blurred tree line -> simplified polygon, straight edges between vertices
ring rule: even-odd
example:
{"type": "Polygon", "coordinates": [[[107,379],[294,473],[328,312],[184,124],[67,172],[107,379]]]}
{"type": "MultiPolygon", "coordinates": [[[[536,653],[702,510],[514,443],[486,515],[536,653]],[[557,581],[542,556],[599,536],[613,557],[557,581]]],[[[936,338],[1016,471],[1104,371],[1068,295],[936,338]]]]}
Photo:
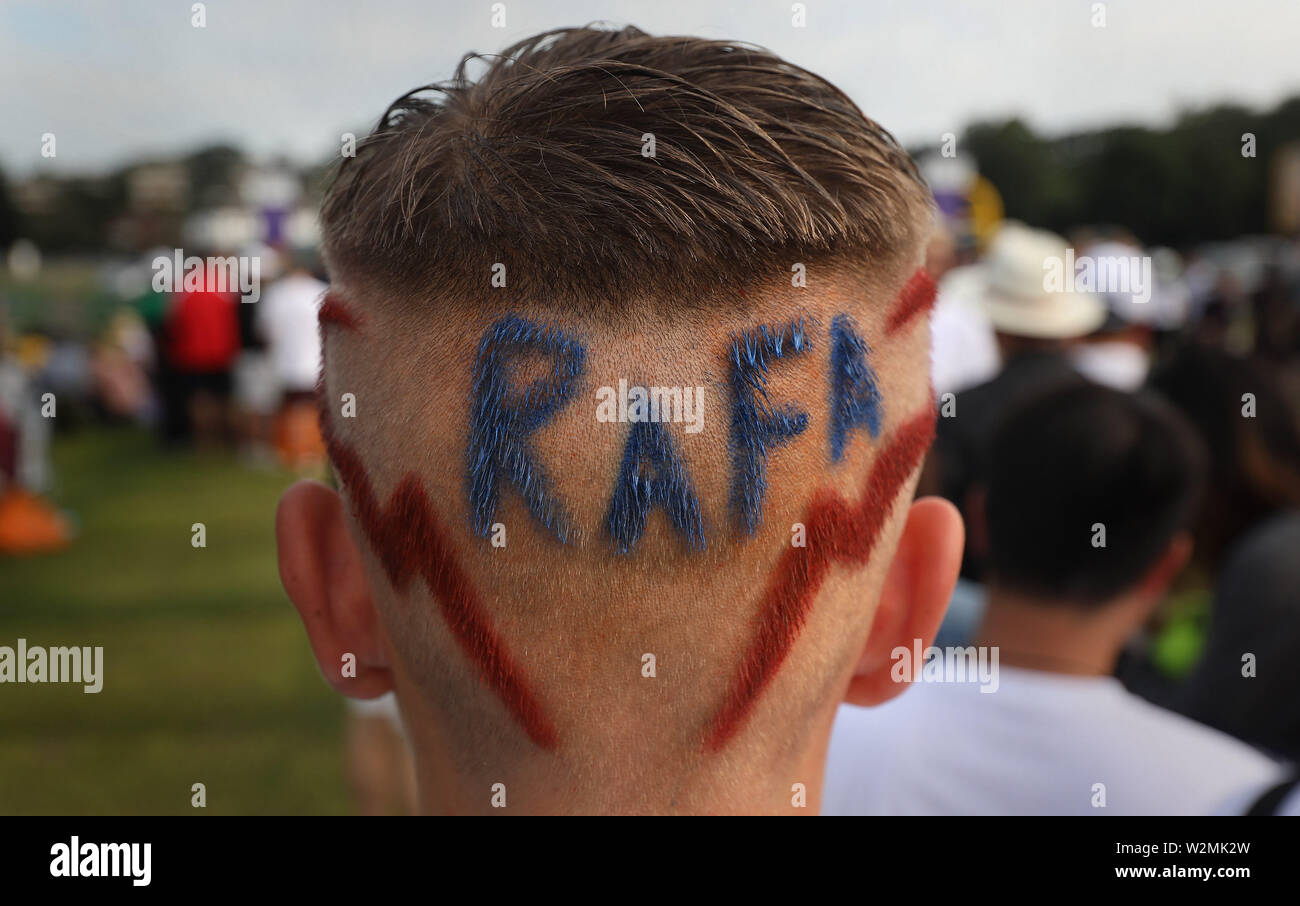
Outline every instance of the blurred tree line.
{"type": "MultiPolygon", "coordinates": [[[[1007,216],[1063,233],[1080,224],[1127,226],[1145,243],[1178,246],[1269,231],[1270,158],[1287,143],[1300,142],[1300,96],[1264,113],[1229,104],[1184,114],[1167,130],[1125,126],[1047,138],[1019,119],[971,124],[958,144],[959,151],[971,155],[1002,196],[1007,216]],[[1243,156],[1243,134],[1255,136],[1255,157],[1243,156]]],[[[140,162],[99,177],[36,176],[17,187],[0,172],[0,251],[22,236],[49,252],[93,252],[133,245],[119,226],[143,215],[133,208],[132,176],[151,164],[140,162]],[[43,204],[22,203],[27,196],[43,198],[43,204]]],[[[177,232],[185,212],[239,202],[238,180],[247,160],[236,147],[214,145],[170,162],[183,168],[186,189],[182,203],[175,211],[148,211],[151,239],[177,232]]],[[[305,184],[319,190],[327,166],[319,164],[302,169],[305,184]]]]}
{"type": "MultiPolygon", "coordinates": [[[[0,169],[0,255],[18,238],[30,239],[45,253],[98,253],[108,250],[134,252],[153,245],[179,245],[184,218],[194,211],[245,204],[241,194],[241,182],[252,166],[244,152],[230,145],[212,145],[177,158],[141,160],[99,176],[63,176],[38,172],[23,181],[8,179],[0,169]]],[[[297,169],[312,194],[317,193],[328,164],[321,163],[297,169]]]]}
{"type": "Polygon", "coordinates": [[[57,176],[38,173],[21,185],[8,182],[0,172],[0,250],[17,238],[28,238],[45,252],[96,252],[124,245],[118,235],[122,223],[136,217],[160,223],[162,233],[177,233],[185,211],[237,199],[237,179],[243,156],[237,148],[213,145],[164,164],[179,167],[183,192],[161,204],[143,203],[132,194],[132,176],[160,163],[156,161],[135,162],[99,176],[57,176]]]}
{"type": "Polygon", "coordinates": [[[1298,96],[1263,114],[1239,106],[1225,105],[1183,114],[1170,129],[1118,127],[1051,138],[1040,136],[1019,119],[971,124],[957,147],[973,156],[981,173],[996,186],[1003,198],[1007,216],[1063,233],[1080,224],[1113,224],[1128,227],[1145,243],[1178,246],[1269,231],[1269,195],[1272,154],[1287,144],[1300,141],[1300,100],[1298,96]],[[1244,134],[1253,134],[1255,157],[1243,156],[1244,134]]]}
{"type": "Polygon", "coordinates": [[[4,173],[0,169],[0,250],[7,249],[20,235],[20,218],[9,187],[4,177],[4,173]]]}

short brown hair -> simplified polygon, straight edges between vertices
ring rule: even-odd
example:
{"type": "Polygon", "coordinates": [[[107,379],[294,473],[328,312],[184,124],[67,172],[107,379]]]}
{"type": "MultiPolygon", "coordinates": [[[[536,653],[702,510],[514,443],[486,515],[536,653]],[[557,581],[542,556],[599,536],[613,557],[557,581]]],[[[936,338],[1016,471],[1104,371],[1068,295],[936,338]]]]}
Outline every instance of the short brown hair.
{"type": "Polygon", "coordinates": [[[759,47],[688,37],[654,37],[630,26],[619,31],[583,27],[545,32],[491,56],[466,55],[451,81],[419,87],[393,102],[353,157],[343,159],[325,200],[322,217],[326,253],[336,269],[392,291],[410,294],[415,282],[473,301],[487,297],[494,263],[506,264],[510,297],[614,305],[656,294],[716,296],[720,290],[766,282],[778,261],[787,275],[791,262],[873,260],[884,267],[921,240],[930,199],[913,163],[892,137],[828,81],[759,47]],[[476,59],[487,64],[476,82],[467,71],[476,59]],[[642,154],[645,134],[654,136],[655,155],[642,154]]]}

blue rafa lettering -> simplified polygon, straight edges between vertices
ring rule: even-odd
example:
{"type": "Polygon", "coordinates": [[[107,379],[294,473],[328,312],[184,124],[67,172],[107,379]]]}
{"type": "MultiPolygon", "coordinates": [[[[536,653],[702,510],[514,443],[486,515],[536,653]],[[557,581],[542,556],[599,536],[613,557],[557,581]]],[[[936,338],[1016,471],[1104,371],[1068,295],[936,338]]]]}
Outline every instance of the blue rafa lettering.
{"type": "Polygon", "coordinates": [[[608,532],[620,553],[630,553],[643,533],[650,510],[657,505],[664,508],[674,529],[682,535],[691,551],[702,551],[705,546],[704,528],[697,494],[665,426],[661,423],[639,420],[632,423],[607,517],[608,532]]]}
{"type": "Polygon", "coordinates": [[[575,337],[558,328],[543,326],[512,314],[491,325],[480,341],[473,376],[467,468],[467,483],[473,527],[478,536],[487,537],[493,524],[502,481],[508,482],[519,492],[532,516],[563,544],[572,536],[571,521],[546,472],[533,458],[528,437],[569,402],[585,369],[586,349],[575,337]],[[552,357],[551,372],[535,381],[520,393],[512,396],[514,361],[530,351],[552,357]]]}
{"type": "Polygon", "coordinates": [[[872,351],[855,329],[856,325],[848,315],[840,314],[833,319],[831,327],[830,396],[830,420],[829,425],[831,458],[834,463],[842,459],[850,431],[865,426],[873,439],[879,434],[883,403],[876,374],[866,359],[872,351]]]}
{"type": "Polygon", "coordinates": [[[772,407],[767,392],[768,373],[775,360],[800,355],[811,346],[804,323],[800,320],[778,327],[760,326],[757,331],[745,331],[733,337],[730,351],[732,411],[730,429],[732,476],[729,505],[734,519],[744,534],[752,536],[761,522],[766,486],[766,459],[769,448],[784,444],[807,429],[808,413],[793,406],[772,407]]]}

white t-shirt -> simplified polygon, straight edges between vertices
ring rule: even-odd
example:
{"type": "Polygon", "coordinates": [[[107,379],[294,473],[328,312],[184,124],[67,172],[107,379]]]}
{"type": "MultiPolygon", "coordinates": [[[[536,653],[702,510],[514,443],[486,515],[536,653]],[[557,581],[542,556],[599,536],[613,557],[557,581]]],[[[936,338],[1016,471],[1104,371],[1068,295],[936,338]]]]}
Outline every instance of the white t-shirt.
{"type": "Polygon", "coordinates": [[[291,274],[274,283],[259,302],[258,321],[260,331],[268,346],[276,377],[284,389],[291,391],[306,391],[314,388],[320,363],[320,345],[317,316],[321,298],[328,287],[325,283],[303,274],[291,274]]]}
{"type": "Polygon", "coordinates": [[[978,305],[978,282],[980,270],[975,267],[963,267],[950,270],[939,283],[936,302],[931,315],[931,357],[932,385],[937,394],[948,392],[955,393],[993,378],[999,371],[1001,360],[993,327],[978,305]]]}
{"type": "MultiPolygon", "coordinates": [[[[1245,815],[1265,794],[1271,792],[1276,783],[1270,783],[1262,787],[1243,790],[1233,795],[1216,810],[1215,815],[1234,816],[1245,815]]],[[[1294,787],[1278,803],[1268,814],[1279,817],[1300,817],[1300,787],[1294,787]]]]}
{"type": "Polygon", "coordinates": [[[1131,695],[1115,678],[1069,676],[1003,666],[995,692],[983,693],[977,683],[917,683],[894,700],[873,710],[841,705],[832,733],[822,807],[825,815],[1039,815],[1214,814],[1233,796],[1280,781],[1282,766],[1238,740],[1131,695]],[[1101,798],[1096,784],[1104,784],[1105,807],[1093,806],[1101,798]]]}

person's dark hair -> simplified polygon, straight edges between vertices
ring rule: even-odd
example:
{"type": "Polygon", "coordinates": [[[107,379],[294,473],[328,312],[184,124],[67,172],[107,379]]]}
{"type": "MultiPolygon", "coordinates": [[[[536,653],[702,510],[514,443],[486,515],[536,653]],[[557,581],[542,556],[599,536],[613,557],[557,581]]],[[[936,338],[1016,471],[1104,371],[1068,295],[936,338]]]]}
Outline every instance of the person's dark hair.
{"type": "Polygon", "coordinates": [[[1233,544],[1252,527],[1282,511],[1300,508],[1300,431],[1293,408],[1268,372],[1254,363],[1199,344],[1188,344],[1155,369],[1147,382],[1183,414],[1206,442],[1210,460],[1208,490],[1195,522],[1196,558],[1212,575],[1233,544]]]}
{"type": "Polygon", "coordinates": [[[1189,522],[1203,485],[1206,455],[1194,432],[1170,407],[1152,396],[1134,395],[1080,381],[1035,397],[1006,416],[992,440],[986,507],[992,576],[999,585],[1040,598],[1080,606],[1101,604],[1134,585],[1189,522]],[[1104,526],[1104,546],[1099,545],[1097,524],[1104,526]]]}
{"type": "Polygon", "coordinates": [[[1216,583],[1210,623],[1202,656],[1174,704],[1188,716],[1290,759],[1300,761],[1300,711],[1294,704],[1300,697],[1300,673],[1288,666],[1300,662],[1300,539],[1300,511],[1289,511],[1255,528],[1232,550],[1216,583]],[[1250,653],[1259,665],[1274,664],[1274,669],[1259,668],[1257,675],[1243,676],[1243,655],[1250,653]]]}
{"type": "Polygon", "coordinates": [[[538,34],[495,55],[466,55],[451,81],[420,87],[395,100],[352,158],[343,157],[322,209],[323,240],[332,266],[378,287],[410,294],[414,283],[474,301],[489,298],[493,265],[504,264],[511,298],[620,303],[631,298],[713,296],[788,273],[794,262],[871,262],[883,268],[924,240],[931,200],[913,162],[892,137],[831,83],[758,47],[691,37],[655,37],[630,26],[619,31],[577,27],[538,34]]]}

